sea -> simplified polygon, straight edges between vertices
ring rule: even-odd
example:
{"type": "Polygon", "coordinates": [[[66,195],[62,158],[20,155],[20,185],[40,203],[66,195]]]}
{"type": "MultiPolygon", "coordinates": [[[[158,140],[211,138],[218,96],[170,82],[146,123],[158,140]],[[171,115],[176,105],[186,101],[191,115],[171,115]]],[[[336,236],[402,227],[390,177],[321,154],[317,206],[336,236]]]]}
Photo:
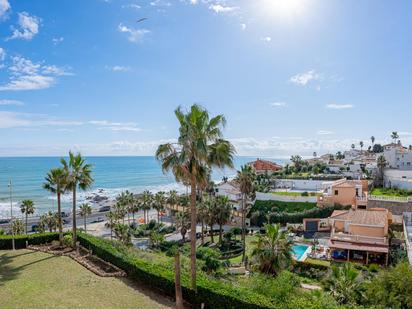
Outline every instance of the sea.
{"type": "MultiPolygon", "coordinates": [[[[124,190],[128,190],[134,193],[142,193],[145,189],[154,192],[176,190],[182,193],[186,191],[186,187],[176,182],[172,174],[164,174],[159,163],[153,156],[118,157],[85,157],[87,163],[92,165],[92,173],[94,180],[93,186],[86,192],[78,192],[78,203],[84,202],[88,197],[98,195],[105,196],[111,201],[124,190]]],[[[51,168],[60,166],[60,157],[0,157],[0,218],[10,217],[10,206],[13,205],[13,216],[21,215],[20,208],[21,200],[30,199],[34,201],[36,209],[36,214],[44,213],[50,210],[55,211],[57,207],[56,202],[56,196],[50,193],[42,188],[46,174],[51,168]],[[12,184],[10,193],[10,180],[12,184]]],[[[212,179],[216,182],[221,181],[223,177],[233,178],[240,166],[257,159],[254,157],[245,157],[239,156],[234,158],[235,169],[213,170],[212,179]]],[[[62,210],[70,210],[71,204],[71,194],[62,197],[62,210]]],[[[286,160],[278,159],[269,159],[279,164],[284,164],[286,160]]]]}

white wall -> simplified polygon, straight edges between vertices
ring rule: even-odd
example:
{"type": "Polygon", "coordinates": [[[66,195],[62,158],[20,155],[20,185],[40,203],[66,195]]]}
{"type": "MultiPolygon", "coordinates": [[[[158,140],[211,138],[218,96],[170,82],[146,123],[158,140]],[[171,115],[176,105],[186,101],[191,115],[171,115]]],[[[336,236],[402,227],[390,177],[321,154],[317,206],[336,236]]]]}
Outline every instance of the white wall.
{"type": "Polygon", "coordinates": [[[276,188],[289,188],[295,190],[301,190],[318,191],[322,189],[322,183],[325,181],[321,180],[310,180],[288,179],[280,179],[275,181],[275,184],[276,188]]]}
{"type": "Polygon", "coordinates": [[[256,192],[256,200],[262,200],[264,201],[269,200],[287,202],[307,202],[316,203],[317,201],[317,197],[315,196],[306,196],[308,197],[302,196],[288,196],[278,195],[270,193],[266,193],[256,192]]]}
{"type": "Polygon", "coordinates": [[[384,186],[387,187],[396,187],[402,189],[412,190],[412,170],[406,170],[390,169],[386,169],[384,172],[384,186]]]}

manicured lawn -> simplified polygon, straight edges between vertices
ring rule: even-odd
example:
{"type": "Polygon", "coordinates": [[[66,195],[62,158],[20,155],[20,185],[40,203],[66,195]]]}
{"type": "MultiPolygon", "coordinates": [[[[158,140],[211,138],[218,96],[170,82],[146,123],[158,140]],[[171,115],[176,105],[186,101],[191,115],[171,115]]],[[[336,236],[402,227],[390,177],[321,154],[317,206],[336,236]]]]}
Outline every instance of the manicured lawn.
{"type": "Polygon", "coordinates": [[[403,197],[412,196],[412,191],[404,190],[404,189],[384,188],[374,188],[370,194],[370,195],[383,196],[388,196],[403,197]]]}
{"type": "Polygon", "coordinates": [[[125,279],[113,278],[104,278],[97,276],[67,257],[56,257],[48,254],[23,250],[14,251],[0,251],[0,305],[1,309],[16,308],[173,308],[173,303],[164,297],[149,291],[138,288],[125,279]]]}
{"type": "Polygon", "coordinates": [[[274,211],[279,212],[285,212],[290,213],[301,212],[307,210],[312,209],[317,207],[316,203],[304,202],[292,202],[274,201],[270,200],[266,201],[256,200],[254,205],[252,206],[251,213],[258,210],[266,213],[274,211]]]}

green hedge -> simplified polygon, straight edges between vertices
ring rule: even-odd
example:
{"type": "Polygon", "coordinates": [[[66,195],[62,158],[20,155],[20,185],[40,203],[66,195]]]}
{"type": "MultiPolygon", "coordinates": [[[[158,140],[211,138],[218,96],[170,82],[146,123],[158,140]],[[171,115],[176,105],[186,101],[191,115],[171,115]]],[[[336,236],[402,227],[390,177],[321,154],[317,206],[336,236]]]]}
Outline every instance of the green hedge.
{"type": "Polygon", "coordinates": [[[257,211],[262,211],[266,213],[270,212],[274,209],[276,209],[276,212],[285,212],[290,213],[301,212],[307,210],[313,209],[317,207],[317,203],[305,202],[287,202],[271,200],[265,200],[267,201],[260,200],[256,200],[250,211],[250,213],[257,211]]]}
{"type": "MultiPolygon", "coordinates": [[[[36,245],[40,244],[49,243],[60,238],[58,233],[40,233],[42,234],[19,235],[15,235],[15,248],[18,249],[26,248],[26,242],[27,240],[29,245],[36,245]]],[[[12,249],[12,235],[2,235],[0,238],[0,250],[7,250],[12,249]]]]}
{"type": "MultiPolygon", "coordinates": [[[[154,264],[131,253],[118,243],[82,233],[79,233],[78,238],[82,246],[92,250],[94,254],[106,261],[111,263],[127,272],[129,278],[140,282],[153,288],[161,291],[173,297],[175,292],[174,287],[174,270],[169,268],[154,264]]],[[[280,308],[278,304],[264,296],[253,292],[244,288],[236,288],[231,285],[218,280],[210,279],[200,272],[198,272],[197,281],[197,294],[189,288],[189,281],[186,275],[182,275],[182,286],[184,299],[192,304],[196,304],[205,303],[206,308],[257,308],[280,308]]]]}

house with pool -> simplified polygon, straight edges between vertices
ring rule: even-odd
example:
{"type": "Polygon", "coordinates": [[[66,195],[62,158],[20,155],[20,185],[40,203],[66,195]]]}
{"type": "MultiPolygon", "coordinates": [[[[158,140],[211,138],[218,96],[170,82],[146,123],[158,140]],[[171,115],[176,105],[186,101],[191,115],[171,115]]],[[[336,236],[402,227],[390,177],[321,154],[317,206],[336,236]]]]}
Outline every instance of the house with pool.
{"type": "Polygon", "coordinates": [[[388,231],[393,219],[391,213],[386,209],[376,208],[365,210],[359,209],[339,210],[335,210],[329,218],[330,232],[330,238],[328,244],[331,259],[337,261],[360,262],[365,264],[374,263],[388,265],[389,248],[388,231]]]}

